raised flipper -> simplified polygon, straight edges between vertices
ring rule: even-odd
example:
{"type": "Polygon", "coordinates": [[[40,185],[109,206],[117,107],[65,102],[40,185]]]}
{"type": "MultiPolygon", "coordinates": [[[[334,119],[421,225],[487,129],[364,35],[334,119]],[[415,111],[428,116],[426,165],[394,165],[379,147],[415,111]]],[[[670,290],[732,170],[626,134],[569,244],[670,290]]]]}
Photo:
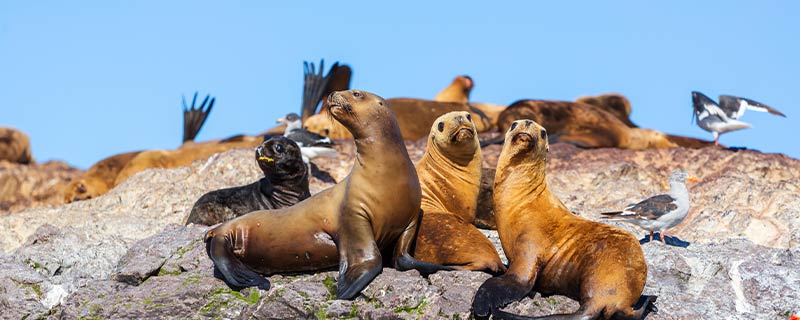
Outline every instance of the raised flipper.
{"type": "Polygon", "coordinates": [[[207,95],[204,100],[198,108],[195,108],[195,105],[198,93],[196,92],[192,101],[191,108],[188,107],[186,103],[185,96],[182,96],[184,121],[183,130],[183,142],[193,141],[205,122],[215,102],[215,98],[211,98],[210,103],[209,102],[210,95],[207,95]]]}
{"type": "Polygon", "coordinates": [[[314,63],[304,62],[304,85],[303,98],[301,108],[301,120],[304,120],[316,113],[317,107],[322,99],[325,97],[327,89],[331,80],[331,75],[338,67],[338,62],[334,63],[327,75],[323,77],[324,64],[324,60],[321,60],[319,70],[316,70],[314,63]]]}
{"type": "Polygon", "coordinates": [[[420,216],[422,212],[420,211],[418,215],[406,228],[399,238],[395,246],[393,261],[394,268],[401,271],[416,270],[423,275],[428,275],[443,270],[448,271],[457,270],[455,268],[422,261],[416,259],[411,256],[411,248],[417,236],[419,225],[420,216]]]}
{"type": "Polygon", "coordinates": [[[369,220],[365,217],[358,215],[353,216],[346,214],[342,220],[337,247],[340,256],[339,269],[339,276],[337,282],[337,299],[351,299],[358,295],[382,270],[382,257],[373,235],[373,230],[369,220]]]}
{"type": "Polygon", "coordinates": [[[207,253],[215,265],[215,276],[219,277],[221,275],[223,280],[230,286],[236,288],[251,287],[255,286],[263,290],[268,290],[270,286],[269,281],[261,275],[253,271],[239,260],[233,253],[231,241],[226,237],[221,235],[207,236],[205,237],[207,253]]]}

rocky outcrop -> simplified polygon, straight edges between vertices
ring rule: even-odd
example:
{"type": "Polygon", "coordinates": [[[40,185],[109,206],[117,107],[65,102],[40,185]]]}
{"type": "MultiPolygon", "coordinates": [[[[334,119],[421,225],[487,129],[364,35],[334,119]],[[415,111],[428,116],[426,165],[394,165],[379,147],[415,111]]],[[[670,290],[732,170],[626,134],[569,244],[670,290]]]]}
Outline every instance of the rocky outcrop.
{"type": "Polygon", "coordinates": [[[83,174],[82,170],[72,167],[65,163],[57,161],[49,161],[44,163],[22,164],[0,161],[0,214],[13,213],[29,208],[48,205],[55,206],[63,204],[62,188],[70,182],[83,174]]]}
{"type": "MultiPolygon", "coordinates": [[[[249,183],[261,177],[250,150],[240,149],[216,155],[183,168],[145,170],[98,198],[57,207],[39,207],[0,217],[0,229],[4,230],[0,246],[0,315],[8,319],[141,318],[178,319],[223,318],[371,318],[376,319],[467,318],[473,294],[488,275],[476,272],[442,272],[423,278],[417,273],[386,269],[353,301],[333,300],[336,270],[310,274],[270,276],[272,287],[267,291],[252,288],[234,291],[213,275],[213,265],[206,255],[202,236],[207,227],[182,225],[194,201],[207,191],[249,183]]],[[[584,150],[556,143],[551,148],[548,172],[553,191],[575,212],[593,220],[597,212],[610,210],[666,189],[666,175],[673,167],[683,167],[702,180],[690,189],[695,210],[676,232],[679,237],[694,242],[687,248],[667,247],[655,242],[643,246],[649,266],[646,294],[658,295],[656,319],[728,318],[733,319],[769,318],[784,319],[800,310],[800,248],[797,244],[800,201],[797,196],[799,161],[783,156],[746,151],[737,153],[713,148],[690,150],[682,148],[636,151],[610,149],[584,150]]],[[[318,161],[310,184],[314,194],[348,175],[354,149],[352,143],[339,144],[340,158],[318,161]]],[[[573,311],[578,304],[566,297],[535,297],[508,306],[508,310],[530,316],[573,311]]],[[[483,149],[487,168],[491,168],[496,161],[499,145],[483,149]]],[[[411,157],[418,160],[424,151],[425,141],[408,144],[411,157]]],[[[500,249],[496,231],[483,230],[500,249]]],[[[639,234],[643,233],[625,224],[616,224],[639,234]]]]}

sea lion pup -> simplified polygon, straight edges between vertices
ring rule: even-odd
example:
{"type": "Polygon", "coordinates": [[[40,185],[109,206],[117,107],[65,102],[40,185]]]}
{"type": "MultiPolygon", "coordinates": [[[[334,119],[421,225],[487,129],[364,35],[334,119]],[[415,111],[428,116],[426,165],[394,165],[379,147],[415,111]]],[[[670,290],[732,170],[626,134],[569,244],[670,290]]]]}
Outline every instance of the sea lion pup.
{"type": "Polygon", "coordinates": [[[495,182],[494,202],[498,231],[504,251],[510,261],[510,267],[504,275],[489,279],[480,286],[473,300],[473,312],[480,317],[491,313],[496,316],[510,315],[498,309],[537,291],[544,296],[563,295],[579,301],[580,307],[575,313],[567,315],[555,315],[543,318],[562,318],[571,317],[583,319],[609,318],[640,319],[650,310],[655,297],[644,297],[642,307],[635,311],[631,308],[640,300],[646,281],[647,267],[641,247],[633,235],[616,227],[588,220],[571,213],[551,191],[546,181],[545,170],[546,155],[549,149],[546,129],[531,120],[516,120],[505,135],[506,140],[498,160],[495,182]]]}
{"type": "Polygon", "coordinates": [[[494,246],[472,223],[474,219],[481,179],[482,156],[475,127],[470,114],[462,110],[442,115],[433,123],[426,151],[416,168],[422,190],[421,208],[423,213],[417,237],[413,256],[420,260],[436,264],[453,266],[457,269],[483,271],[497,274],[506,270],[494,246]]]}
{"type": "Polygon", "coordinates": [[[14,163],[25,164],[29,164],[34,162],[31,152],[30,140],[27,134],[15,129],[6,127],[0,127],[0,161],[5,160],[14,163]]]}
{"type": "Polygon", "coordinates": [[[328,114],[347,128],[355,138],[356,160],[349,175],[337,184],[291,207],[274,210],[256,211],[226,222],[208,231],[205,236],[209,255],[223,279],[233,287],[258,286],[264,288],[269,286],[268,280],[262,276],[275,273],[314,271],[340,266],[337,284],[337,298],[352,299],[382,271],[383,256],[390,256],[396,268],[403,270],[414,268],[426,273],[445,268],[421,262],[411,257],[409,251],[416,235],[421,195],[419,181],[400,134],[396,119],[382,97],[356,89],[332,93],[328,99],[328,114]]]}
{"type": "Polygon", "coordinates": [[[65,186],[63,193],[65,203],[90,199],[100,196],[107,192],[116,185],[115,183],[117,175],[133,158],[142,151],[135,151],[126,153],[118,154],[99,161],[89,168],[87,172],[80,178],[72,181],[65,186]]]}
{"type": "Polygon", "coordinates": [[[205,194],[196,201],[187,220],[186,225],[191,223],[207,225],[212,225],[229,220],[253,211],[282,208],[294,205],[310,196],[308,177],[308,173],[303,162],[300,149],[294,142],[287,138],[280,136],[271,138],[257,147],[255,151],[255,158],[265,177],[256,182],[243,186],[223,189],[209,192],[205,194]]]}
{"type": "MultiPolygon", "coordinates": [[[[669,140],[667,136],[660,132],[654,130],[638,128],[630,128],[612,114],[594,106],[577,102],[537,100],[520,100],[511,105],[499,115],[497,123],[498,129],[505,132],[516,119],[527,118],[542,124],[557,141],[566,142],[585,148],[612,147],[637,150],[651,148],[675,147],[677,145],[669,140]]],[[[500,136],[497,140],[503,140],[500,136]]]]}

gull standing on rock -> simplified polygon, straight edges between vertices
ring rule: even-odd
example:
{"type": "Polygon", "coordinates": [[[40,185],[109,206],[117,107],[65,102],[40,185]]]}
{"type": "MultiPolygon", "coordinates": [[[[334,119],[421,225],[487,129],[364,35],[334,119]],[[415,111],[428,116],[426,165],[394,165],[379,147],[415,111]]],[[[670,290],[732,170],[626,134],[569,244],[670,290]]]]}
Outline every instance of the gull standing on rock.
{"type": "Polygon", "coordinates": [[[601,214],[607,216],[604,219],[617,220],[634,224],[646,230],[650,231],[650,241],[652,241],[654,232],[659,231],[662,243],[667,244],[665,240],[666,235],[665,231],[681,223],[687,215],[690,207],[690,202],[688,190],[685,184],[686,180],[696,183],[697,179],[689,176],[687,172],[681,169],[672,171],[669,177],[670,191],[666,194],[657,195],[644,200],[638,203],[627,206],[622,211],[606,212],[601,214]]]}
{"type": "Polygon", "coordinates": [[[694,108],[694,115],[697,119],[697,123],[699,127],[713,134],[715,141],[715,145],[718,145],[719,135],[727,132],[753,127],[748,123],[738,120],[745,112],[748,109],[761,112],[768,112],[775,115],[786,117],[785,115],[775,109],[750,99],[727,95],[720,95],[718,104],[705,95],[696,91],[692,91],[692,97],[694,108]]]}

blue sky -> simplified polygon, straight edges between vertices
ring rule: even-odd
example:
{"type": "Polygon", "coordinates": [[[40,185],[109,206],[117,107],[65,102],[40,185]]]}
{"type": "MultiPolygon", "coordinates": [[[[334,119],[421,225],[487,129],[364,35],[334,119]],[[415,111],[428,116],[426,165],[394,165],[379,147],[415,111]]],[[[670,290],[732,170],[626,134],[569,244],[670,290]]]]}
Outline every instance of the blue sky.
{"type": "Polygon", "coordinates": [[[299,109],[302,90],[302,60],[348,63],[354,70],[352,86],[384,96],[430,98],[460,73],[474,77],[473,101],[507,104],[522,98],[571,100],[579,96],[612,92],[624,93],[633,103],[632,120],[641,126],[681,135],[711,139],[711,134],[691,123],[691,90],[698,90],[714,98],[720,94],[734,94],[763,102],[787,114],[788,119],[751,111],[742,118],[755,127],[721,136],[721,143],[800,157],[800,125],[800,99],[795,93],[800,87],[800,1],[708,1],[514,2],[501,5],[485,1],[460,1],[452,5],[435,2],[284,2],[273,4],[266,1],[80,1],[2,1],[0,11],[0,126],[15,126],[30,135],[34,155],[39,162],[56,158],[85,169],[106,156],[132,150],[179,147],[182,131],[181,94],[210,93],[218,100],[197,141],[222,138],[241,133],[255,134],[273,126],[276,118],[299,109]]]}

